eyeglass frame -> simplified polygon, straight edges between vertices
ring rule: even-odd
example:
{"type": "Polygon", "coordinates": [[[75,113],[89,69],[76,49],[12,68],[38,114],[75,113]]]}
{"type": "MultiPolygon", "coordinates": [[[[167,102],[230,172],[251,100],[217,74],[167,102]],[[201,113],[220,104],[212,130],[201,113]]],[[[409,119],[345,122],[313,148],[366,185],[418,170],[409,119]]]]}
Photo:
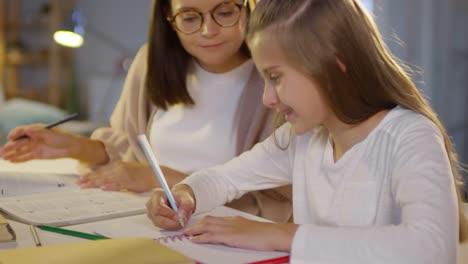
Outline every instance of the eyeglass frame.
{"type": "Polygon", "coordinates": [[[219,24],[219,23],[216,19],[213,14],[213,11],[217,9],[220,6],[227,3],[232,3],[237,7],[238,7],[240,12],[245,7],[247,7],[248,1],[249,0],[243,0],[243,3],[241,4],[236,3],[234,0],[230,0],[232,1],[224,2],[220,3],[207,12],[200,12],[199,10],[195,9],[182,10],[171,16],[166,17],[167,21],[168,21],[173,25],[175,29],[183,33],[183,34],[190,35],[195,33],[199,31],[202,27],[205,22],[204,20],[205,18],[204,14],[209,13],[214,22],[219,26],[222,27],[226,28],[235,26],[239,21],[241,16],[241,13],[239,16],[236,21],[232,25],[226,26],[219,24]],[[182,13],[187,11],[191,11],[195,12],[200,15],[201,21],[199,28],[195,30],[192,32],[188,32],[188,33],[183,31],[177,27],[177,23],[175,21],[176,16],[177,16],[182,13]]]}

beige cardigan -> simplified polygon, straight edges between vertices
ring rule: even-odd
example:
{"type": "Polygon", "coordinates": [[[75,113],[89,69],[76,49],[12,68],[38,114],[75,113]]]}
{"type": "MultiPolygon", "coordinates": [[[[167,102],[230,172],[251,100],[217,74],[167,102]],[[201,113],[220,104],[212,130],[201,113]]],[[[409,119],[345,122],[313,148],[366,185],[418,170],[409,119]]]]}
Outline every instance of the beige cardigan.
{"type": "MultiPolygon", "coordinates": [[[[152,123],[152,119],[157,110],[151,103],[146,95],[145,82],[147,51],[147,47],[145,44],[138,52],[130,68],[119,100],[110,119],[110,126],[97,129],[91,137],[104,143],[110,161],[117,160],[146,162],[137,142],[137,135],[144,133],[148,135],[149,130],[152,123]]],[[[238,125],[236,155],[248,150],[256,143],[266,138],[272,130],[270,123],[273,114],[261,104],[263,81],[254,68],[241,97],[236,115],[238,125]]],[[[232,202],[229,206],[275,221],[283,222],[289,220],[292,214],[291,197],[291,186],[250,193],[236,201],[232,202]]]]}

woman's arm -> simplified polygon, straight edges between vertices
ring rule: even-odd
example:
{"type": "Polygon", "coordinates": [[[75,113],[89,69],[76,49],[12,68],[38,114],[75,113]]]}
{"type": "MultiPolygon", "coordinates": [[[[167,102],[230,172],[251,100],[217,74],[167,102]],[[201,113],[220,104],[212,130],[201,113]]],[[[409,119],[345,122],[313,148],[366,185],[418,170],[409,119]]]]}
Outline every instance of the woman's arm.
{"type": "Polygon", "coordinates": [[[150,104],[147,99],[145,86],[144,82],[146,71],[147,47],[145,44],[138,52],[127,74],[121,95],[112,114],[110,121],[110,127],[105,127],[97,129],[91,136],[92,139],[102,142],[104,146],[110,161],[118,160],[131,161],[145,161],[144,157],[139,148],[136,137],[140,134],[146,133],[151,113],[150,104]]]}
{"type": "Polygon", "coordinates": [[[74,158],[88,164],[93,165],[107,162],[108,158],[102,143],[91,139],[56,128],[49,129],[45,128],[43,124],[32,124],[34,125],[21,126],[12,130],[8,136],[9,142],[0,149],[4,159],[13,162],[22,162],[35,159],[47,159],[62,158],[66,157],[70,158],[74,158]],[[15,140],[18,136],[26,135],[29,137],[19,140],[15,140]]]}

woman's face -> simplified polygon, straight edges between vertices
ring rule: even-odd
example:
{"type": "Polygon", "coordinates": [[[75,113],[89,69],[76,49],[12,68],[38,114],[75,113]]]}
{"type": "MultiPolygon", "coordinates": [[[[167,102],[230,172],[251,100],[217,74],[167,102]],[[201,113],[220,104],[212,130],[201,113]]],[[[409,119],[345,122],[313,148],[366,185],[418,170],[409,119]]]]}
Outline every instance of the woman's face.
{"type": "Polygon", "coordinates": [[[299,71],[283,56],[283,52],[269,35],[268,30],[255,34],[249,44],[252,54],[253,59],[259,71],[265,80],[263,99],[265,106],[276,109],[278,113],[282,114],[285,118],[292,126],[295,133],[300,135],[309,131],[312,129],[324,124],[330,116],[330,111],[322,94],[319,85],[303,73],[299,71]]]}
{"type": "MultiPolygon", "coordinates": [[[[171,0],[171,11],[170,16],[173,16],[181,12],[185,12],[178,15],[179,22],[190,23],[194,18],[194,14],[198,12],[203,14],[203,22],[199,30],[190,34],[186,34],[176,29],[173,21],[173,28],[176,32],[185,50],[195,58],[202,67],[211,72],[226,72],[236,67],[244,62],[247,58],[240,52],[240,48],[244,41],[244,28],[246,21],[247,12],[245,7],[241,7],[239,21],[231,26],[225,27],[218,25],[214,20],[210,12],[223,3],[232,7],[229,0],[171,0]]],[[[228,16],[231,14],[223,11],[230,9],[222,9],[218,8],[216,16],[221,20],[224,16],[228,16]]],[[[242,4],[244,0],[234,0],[233,2],[237,4],[242,4]]]]}

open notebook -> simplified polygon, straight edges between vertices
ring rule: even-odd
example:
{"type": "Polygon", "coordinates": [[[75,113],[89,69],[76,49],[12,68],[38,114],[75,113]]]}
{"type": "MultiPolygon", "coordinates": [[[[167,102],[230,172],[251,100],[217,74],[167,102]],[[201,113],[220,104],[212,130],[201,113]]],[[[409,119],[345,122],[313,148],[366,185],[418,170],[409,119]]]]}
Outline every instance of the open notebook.
{"type": "Polygon", "coordinates": [[[75,183],[78,178],[77,173],[73,174],[73,168],[68,168],[74,164],[66,164],[69,166],[61,166],[62,169],[57,169],[57,173],[46,172],[50,169],[45,162],[35,163],[29,163],[20,167],[21,171],[14,165],[0,160],[0,210],[13,219],[26,223],[38,225],[42,224],[56,226],[69,225],[138,214],[145,212],[145,205],[148,196],[124,192],[109,192],[96,189],[82,189],[75,183]]]}
{"type": "MultiPolygon", "coordinates": [[[[225,264],[244,263],[287,263],[289,260],[289,254],[282,252],[270,252],[246,250],[219,245],[197,244],[191,242],[189,238],[183,236],[181,231],[167,231],[159,229],[153,225],[146,215],[140,215],[109,220],[71,227],[69,229],[77,230],[87,232],[95,232],[108,237],[114,238],[137,237],[142,237],[151,238],[201,263],[221,263],[225,264]]],[[[260,218],[232,209],[225,207],[219,207],[208,213],[209,215],[220,216],[242,216],[253,220],[266,221],[265,219],[260,218]]],[[[204,215],[198,215],[192,217],[187,225],[190,226],[200,221],[204,215]]]]}

